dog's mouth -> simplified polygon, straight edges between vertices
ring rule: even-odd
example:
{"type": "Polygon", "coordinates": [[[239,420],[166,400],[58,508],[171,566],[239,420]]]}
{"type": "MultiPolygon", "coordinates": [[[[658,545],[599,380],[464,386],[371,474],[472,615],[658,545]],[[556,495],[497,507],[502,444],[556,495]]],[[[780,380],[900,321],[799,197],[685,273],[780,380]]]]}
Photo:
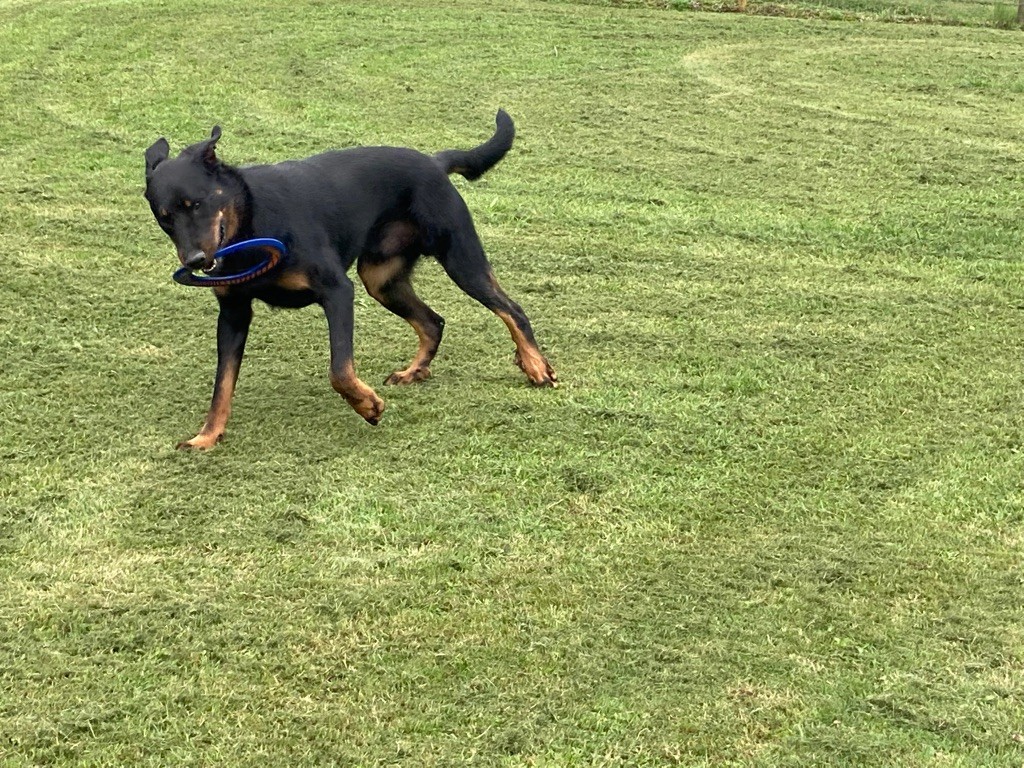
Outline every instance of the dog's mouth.
{"type": "Polygon", "coordinates": [[[197,249],[189,257],[180,256],[179,258],[182,265],[192,271],[202,271],[208,274],[218,271],[219,265],[219,261],[212,256],[208,255],[208,251],[205,248],[201,250],[197,249]]]}

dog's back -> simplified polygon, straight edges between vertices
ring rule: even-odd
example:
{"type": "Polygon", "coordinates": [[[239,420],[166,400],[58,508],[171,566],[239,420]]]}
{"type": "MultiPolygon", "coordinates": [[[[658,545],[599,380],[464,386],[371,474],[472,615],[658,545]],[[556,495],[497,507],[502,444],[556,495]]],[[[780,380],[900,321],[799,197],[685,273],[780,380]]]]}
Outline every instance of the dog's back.
{"type": "MultiPolygon", "coordinates": [[[[449,149],[430,156],[410,148],[381,146],[358,147],[321,153],[304,159],[239,169],[253,193],[254,220],[265,228],[273,228],[274,222],[308,216],[328,224],[333,240],[350,240],[352,232],[366,230],[390,211],[446,211],[460,197],[447,177],[454,172],[474,181],[495,166],[509,152],[515,137],[514,122],[503,109],[496,114],[496,130],[490,139],[470,150],[449,149]]],[[[456,222],[433,221],[430,228],[455,226],[456,222]]]]}
{"type": "MultiPolygon", "coordinates": [[[[294,222],[305,220],[323,227],[332,242],[348,242],[356,251],[362,245],[354,233],[367,233],[379,220],[415,215],[417,211],[448,211],[455,198],[461,199],[441,165],[432,157],[412,149],[397,147],[358,147],[322,153],[305,159],[239,169],[252,194],[252,215],[255,231],[275,231],[283,223],[294,229],[294,222]]],[[[433,227],[444,226],[447,222],[435,221],[433,227]]]]}

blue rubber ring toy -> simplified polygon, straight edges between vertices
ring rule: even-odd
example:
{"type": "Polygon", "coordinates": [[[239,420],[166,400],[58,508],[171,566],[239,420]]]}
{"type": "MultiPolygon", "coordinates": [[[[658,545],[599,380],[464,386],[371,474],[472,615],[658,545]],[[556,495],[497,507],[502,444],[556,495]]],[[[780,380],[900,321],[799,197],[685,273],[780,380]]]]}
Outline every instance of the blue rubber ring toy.
{"type": "Polygon", "coordinates": [[[254,250],[266,251],[266,258],[254,266],[235,274],[219,276],[203,276],[194,274],[188,267],[182,267],[173,273],[173,280],[181,285],[201,287],[216,287],[236,285],[250,281],[266,274],[277,267],[287,253],[287,249],[283,242],[272,238],[255,238],[230,245],[218,250],[213,257],[217,262],[225,257],[240,252],[254,250]]]}

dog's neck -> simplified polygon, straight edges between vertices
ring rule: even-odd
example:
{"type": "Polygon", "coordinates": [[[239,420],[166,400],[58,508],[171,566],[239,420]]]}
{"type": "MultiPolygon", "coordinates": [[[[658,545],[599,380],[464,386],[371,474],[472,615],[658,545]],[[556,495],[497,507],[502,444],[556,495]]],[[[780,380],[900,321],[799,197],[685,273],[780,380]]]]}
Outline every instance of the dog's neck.
{"type": "Polygon", "coordinates": [[[220,172],[225,179],[229,183],[232,194],[234,208],[237,216],[237,229],[231,239],[236,242],[241,240],[250,239],[255,236],[252,223],[253,215],[253,196],[250,188],[239,169],[221,163],[220,172]]]}

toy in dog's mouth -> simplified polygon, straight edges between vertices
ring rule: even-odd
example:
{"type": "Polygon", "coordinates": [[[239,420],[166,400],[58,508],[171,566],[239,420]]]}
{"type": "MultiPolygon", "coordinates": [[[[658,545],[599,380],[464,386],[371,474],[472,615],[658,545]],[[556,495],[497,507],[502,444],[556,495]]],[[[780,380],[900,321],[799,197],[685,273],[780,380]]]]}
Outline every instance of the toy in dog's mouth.
{"type": "Polygon", "coordinates": [[[213,264],[208,268],[202,268],[203,276],[194,274],[191,268],[183,266],[173,273],[173,279],[180,284],[201,287],[215,287],[236,285],[248,282],[263,276],[279,266],[287,252],[286,246],[281,241],[270,238],[256,238],[239,242],[220,249],[214,254],[213,264]],[[247,254],[254,257],[263,257],[256,263],[240,272],[232,274],[222,274],[223,261],[226,257],[237,254],[247,254]]]}

